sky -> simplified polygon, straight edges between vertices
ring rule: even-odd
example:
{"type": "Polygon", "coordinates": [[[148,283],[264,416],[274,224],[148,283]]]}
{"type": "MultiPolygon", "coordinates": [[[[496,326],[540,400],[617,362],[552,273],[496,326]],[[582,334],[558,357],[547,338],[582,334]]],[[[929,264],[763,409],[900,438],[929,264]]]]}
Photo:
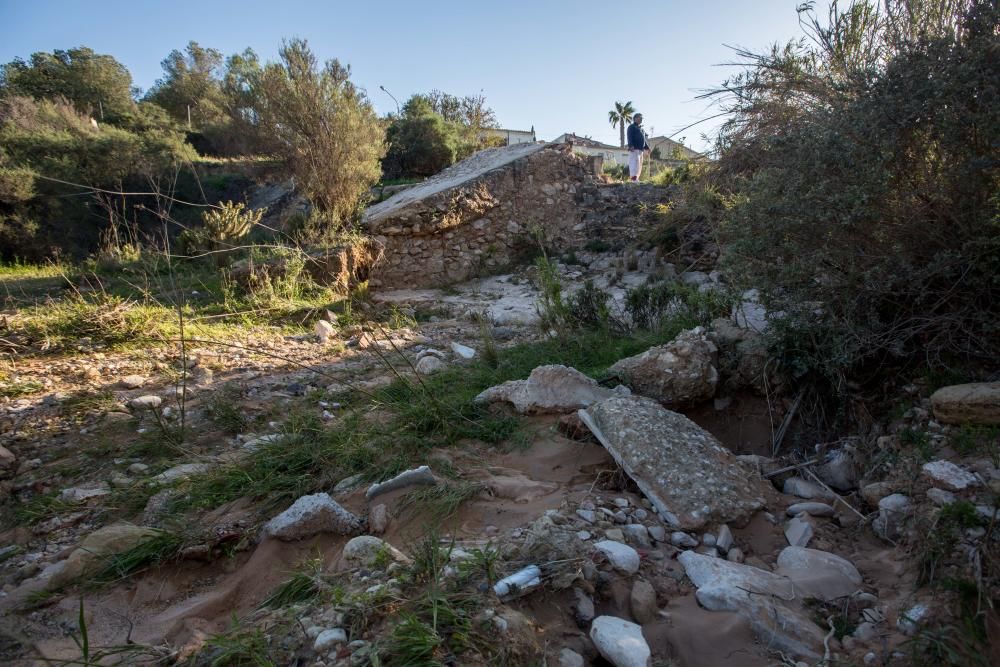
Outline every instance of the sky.
{"type": "Polygon", "coordinates": [[[550,140],[567,131],[617,145],[620,134],[607,120],[615,101],[633,101],[651,135],[674,135],[700,151],[708,147],[700,135],[712,132],[718,120],[682,129],[717,112],[696,95],[721,83],[735,69],[719,66],[734,59],[733,45],[758,50],[801,36],[795,0],[637,0],[631,3],[562,0],[486,2],[441,0],[363,2],[284,0],[201,1],[179,0],[102,0],[96,3],[79,0],[0,0],[0,63],[41,51],[83,46],[112,55],[128,67],[136,85],[146,90],[163,74],[159,63],[172,49],[182,49],[191,39],[229,55],[251,46],[264,60],[274,60],[283,38],[304,37],[321,59],[337,58],[352,68],[352,80],[366,91],[380,115],[394,111],[397,105],[379,86],[383,86],[402,104],[411,94],[438,89],[458,96],[483,93],[505,129],[534,129],[539,139],[550,140]]]}

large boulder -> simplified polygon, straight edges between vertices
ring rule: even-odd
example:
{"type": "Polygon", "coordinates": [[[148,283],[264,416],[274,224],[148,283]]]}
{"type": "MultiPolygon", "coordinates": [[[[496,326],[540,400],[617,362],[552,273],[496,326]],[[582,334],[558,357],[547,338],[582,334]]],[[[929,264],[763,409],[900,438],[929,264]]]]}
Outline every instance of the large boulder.
{"type": "Polygon", "coordinates": [[[788,578],[750,566],[686,550],[678,558],[688,577],[697,588],[696,597],[701,606],[712,611],[726,611],[735,612],[746,618],[762,643],[772,648],[806,660],[817,660],[820,656],[818,649],[823,646],[824,633],[801,608],[794,583],[788,578]]]}
{"type": "Polygon", "coordinates": [[[609,370],[637,393],[655,399],[668,406],[685,405],[708,399],[714,395],[718,379],[718,374],[714,365],[717,348],[709,339],[704,329],[700,327],[681,333],[668,344],[651,348],[641,354],[618,361],[609,370]]]}
{"type": "Polygon", "coordinates": [[[1000,424],[1000,382],[990,382],[986,383],[973,383],[949,386],[937,390],[930,398],[935,418],[940,421],[952,424],[971,424],[994,425],[1000,424]]]}
{"type": "Polygon", "coordinates": [[[526,380],[509,381],[487,389],[479,394],[474,400],[477,404],[487,404],[501,402],[509,403],[519,414],[565,413],[584,408],[611,396],[627,394],[628,390],[624,387],[612,390],[600,386],[595,380],[572,368],[561,365],[548,365],[535,368],[526,380]]]}
{"type": "Polygon", "coordinates": [[[768,484],[741,466],[733,455],[709,433],[682,415],[664,408],[654,400],[640,397],[613,397],[578,412],[583,421],[669,523],[684,530],[698,529],[708,523],[739,522],[763,506],[768,484]]]}

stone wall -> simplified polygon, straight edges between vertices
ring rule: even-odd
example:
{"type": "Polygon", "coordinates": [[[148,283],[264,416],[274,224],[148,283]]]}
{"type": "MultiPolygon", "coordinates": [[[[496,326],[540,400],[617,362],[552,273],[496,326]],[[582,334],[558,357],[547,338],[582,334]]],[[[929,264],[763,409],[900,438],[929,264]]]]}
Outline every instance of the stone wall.
{"type": "Polygon", "coordinates": [[[593,238],[609,237],[609,244],[618,248],[623,241],[636,238],[639,203],[644,201],[647,208],[668,199],[668,189],[632,184],[602,185],[599,160],[574,154],[566,145],[524,144],[483,151],[419,185],[367,209],[363,222],[367,232],[382,246],[381,260],[371,271],[371,285],[384,288],[440,286],[499,272],[538,245],[540,237],[548,247],[563,250],[582,247],[593,238]]]}

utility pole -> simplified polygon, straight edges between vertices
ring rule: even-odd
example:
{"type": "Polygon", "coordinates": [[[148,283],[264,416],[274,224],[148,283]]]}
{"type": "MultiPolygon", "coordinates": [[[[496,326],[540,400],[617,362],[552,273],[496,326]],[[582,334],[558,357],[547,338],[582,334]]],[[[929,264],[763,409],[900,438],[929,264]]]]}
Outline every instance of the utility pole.
{"type": "Polygon", "coordinates": [[[378,87],[391,98],[392,98],[396,105],[397,109],[397,116],[401,116],[400,107],[397,99],[382,85],[378,87]]]}
{"type": "Polygon", "coordinates": [[[191,108],[190,104],[187,104],[187,123],[189,131],[191,131],[191,108]]]}

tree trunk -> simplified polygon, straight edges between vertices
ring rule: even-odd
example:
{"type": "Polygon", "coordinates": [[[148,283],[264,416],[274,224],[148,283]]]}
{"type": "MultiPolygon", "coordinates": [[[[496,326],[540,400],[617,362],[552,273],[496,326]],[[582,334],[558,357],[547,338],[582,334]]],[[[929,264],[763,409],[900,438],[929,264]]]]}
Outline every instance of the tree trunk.
{"type": "Polygon", "coordinates": [[[620,132],[620,140],[621,148],[625,148],[625,127],[624,122],[625,122],[624,118],[619,120],[620,132]]]}

